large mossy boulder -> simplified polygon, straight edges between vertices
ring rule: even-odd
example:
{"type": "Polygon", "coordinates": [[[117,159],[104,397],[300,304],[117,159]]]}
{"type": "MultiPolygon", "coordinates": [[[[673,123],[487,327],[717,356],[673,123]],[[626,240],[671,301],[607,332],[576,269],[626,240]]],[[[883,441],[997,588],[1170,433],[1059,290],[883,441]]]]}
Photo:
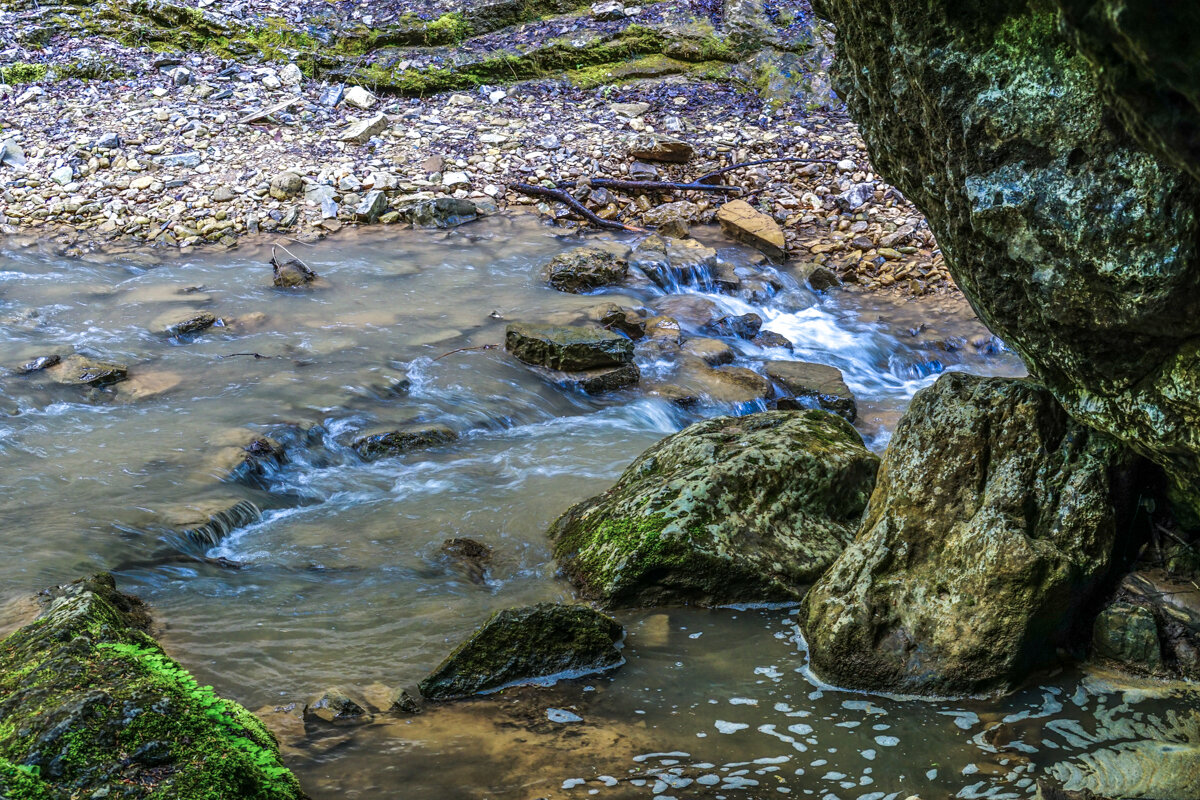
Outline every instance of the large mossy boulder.
{"type": "Polygon", "coordinates": [[[669,603],[725,604],[739,602],[794,601],[828,567],[850,541],[874,484],[878,459],[865,448],[857,432],[843,419],[821,410],[768,412],[739,417],[720,417],[699,422],[663,440],[637,458],[608,492],[574,506],[553,524],[550,533],[559,565],[585,596],[609,607],[650,606],[669,603]]]}
{"type": "Polygon", "coordinates": [[[511,685],[552,681],[561,677],[577,677],[614,668],[625,662],[619,650],[625,631],[616,621],[586,606],[540,603],[533,606],[502,610],[492,615],[481,628],[447,657],[419,686],[421,694],[428,699],[447,700],[495,691],[511,685]]]}
{"type": "Polygon", "coordinates": [[[1055,657],[1056,648],[1082,648],[1090,636],[1090,622],[1112,571],[1123,559],[1128,524],[1114,513],[1130,458],[1121,444],[1071,420],[1047,390],[1033,382],[949,373],[918,394],[895,430],[857,538],[805,597],[801,618],[813,667],[823,679],[847,687],[924,694],[953,694],[1004,689],[1055,657]]]}
{"type": "Polygon", "coordinates": [[[100,575],[42,593],[43,610],[37,619],[0,642],[0,796],[15,798],[141,798],[290,800],[304,797],[294,776],[280,763],[276,741],[260,721],[239,705],[216,696],[209,687],[201,687],[145,633],[150,620],[139,600],[119,593],[110,575],[100,575]]]}
{"type": "Polygon", "coordinates": [[[814,8],[837,25],[836,80],[865,136],[875,166],[926,214],[956,281],[987,325],[1022,355],[1030,369],[1080,421],[1116,437],[1165,467],[1185,508],[1200,509],[1200,277],[1200,22],[1200,3],[1132,0],[814,0],[814,8]]]}

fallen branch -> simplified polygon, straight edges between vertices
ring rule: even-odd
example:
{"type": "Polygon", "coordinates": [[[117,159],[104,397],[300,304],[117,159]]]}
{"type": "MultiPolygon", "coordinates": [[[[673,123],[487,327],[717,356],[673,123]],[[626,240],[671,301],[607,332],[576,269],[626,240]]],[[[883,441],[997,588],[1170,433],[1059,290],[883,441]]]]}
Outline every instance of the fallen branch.
{"type": "Polygon", "coordinates": [[[218,359],[224,359],[242,356],[253,356],[256,360],[261,359],[277,358],[274,356],[269,356],[260,354],[256,352],[240,352],[238,353],[226,354],[217,356],[218,359]]]}
{"type": "Polygon", "coordinates": [[[453,354],[464,352],[496,349],[501,346],[498,344],[486,344],[481,346],[462,348],[450,351],[432,360],[436,361],[453,354]]]}
{"type": "Polygon", "coordinates": [[[778,157],[734,164],[724,168],[710,172],[695,179],[692,184],[703,184],[719,176],[735,170],[773,163],[809,163],[837,165],[837,161],[822,159],[811,159],[795,157],[778,157]]]}
{"type": "Polygon", "coordinates": [[[743,191],[740,187],[726,185],[663,181],[641,181],[601,178],[594,178],[589,180],[590,186],[629,192],[660,191],[700,191],[734,193],[739,193],[743,191]]]}
{"type": "Polygon", "coordinates": [[[565,204],[576,214],[595,226],[607,229],[641,233],[644,229],[626,225],[622,223],[601,218],[587,208],[580,202],[565,191],[558,189],[553,189],[521,183],[511,183],[508,188],[529,196],[549,198],[565,204]]]}
{"type": "Polygon", "coordinates": [[[264,119],[301,101],[302,97],[296,96],[275,105],[254,110],[237,120],[236,124],[247,124],[264,119]]]}

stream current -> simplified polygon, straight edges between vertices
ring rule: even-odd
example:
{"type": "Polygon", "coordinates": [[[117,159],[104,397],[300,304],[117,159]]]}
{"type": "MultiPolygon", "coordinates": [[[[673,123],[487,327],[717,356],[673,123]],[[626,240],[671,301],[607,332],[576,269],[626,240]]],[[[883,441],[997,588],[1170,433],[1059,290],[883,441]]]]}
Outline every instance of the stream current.
{"type": "MultiPolygon", "coordinates": [[[[667,292],[648,283],[582,297],[549,290],[538,275],[545,260],[581,243],[619,243],[622,237],[564,235],[528,216],[497,217],[447,232],[374,230],[291,249],[322,276],[323,287],[288,293],[271,287],[268,243],[245,243],[229,253],[164,254],[152,251],[64,260],[37,246],[0,248],[0,363],[13,368],[41,355],[72,353],[129,364],[130,379],[104,391],[57,385],[36,374],[0,378],[0,518],[6,535],[0,577],[5,625],[18,625],[30,592],[93,572],[113,569],[120,587],[150,602],[164,647],[204,683],[275,720],[286,759],[313,798],[768,797],[791,795],[836,798],[1026,797],[1042,770],[1066,777],[1089,751],[1155,737],[1181,702],[1171,686],[1115,684],[1102,675],[1061,673],[1001,699],[921,700],[838,691],[809,676],[793,609],[668,609],[617,614],[628,630],[625,666],[609,674],[430,709],[415,718],[379,715],[365,727],[302,730],[295,709],[328,686],[412,686],[496,609],[573,597],[556,575],[544,531],[565,508],[605,489],[647,446],[705,416],[759,410],[705,403],[685,410],[635,389],[594,397],[552,386],[498,348],[507,321],[572,323],[600,302],[649,307],[667,292]],[[461,434],[456,443],[370,463],[359,460],[347,443],[360,432],[409,421],[446,424],[461,434]],[[262,519],[225,531],[200,549],[164,526],[182,506],[206,507],[246,499],[262,510],[262,519]],[[222,479],[221,456],[250,432],[282,444],[287,460],[250,483],[222,479]],[[439,550],[452,537],[471,537],[495,549],[485,580],[473,581],[439,550]],[[191,309],[211,310],[223,323],[197,336],[169,339],[156,321],[191,309]]],[[[781,267],[770,298],[672,286],[676,294],[710,301],[727,314],[755,312],[796,346],[794,354],[728,338],[742,367],[790,357],[838,366],[858,399],[859,431],[880,452],[912,394],[949,369],[1010,376],[1024,374],[1020,361],[987,333],[960,298],[898,301],[847,290],[817,296],[781,267]]],[[[754,253],[700,232],[730,262],[751,267],[754,253]]],[[[662,367],[642,359],[647,375],[662,367]]]]}

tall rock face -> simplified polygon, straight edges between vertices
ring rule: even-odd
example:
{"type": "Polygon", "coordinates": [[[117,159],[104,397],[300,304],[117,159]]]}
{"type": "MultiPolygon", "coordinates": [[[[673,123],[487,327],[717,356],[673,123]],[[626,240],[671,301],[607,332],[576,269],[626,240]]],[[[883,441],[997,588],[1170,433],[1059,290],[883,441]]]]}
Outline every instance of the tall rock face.
{"type": "Polygon", "coordinates": [[[1074,417],[1123,441],[1165,467],[1185,508],[1200,509],[1200,161],[1200,5],[1149,0],[814,0],[816,10],[836,24],[839,53],[835,74],[879,170],[927,214],[957,281],[983,320],[1021,354],[1034,376],[1047,385],[1074,417]]]}
{"type": "Polygon", "coordinates": [[[1114,568],[1124,563],[1129,523],[1115,515],[1114,505],[1124,505],[1130,459],[1123,445],[1070,419],[1048,390],[1028,381],[977,377],[952,372],[916,395],[887,451],[857,538],[807,594],[800,618],[814,670],[827,681],[851,688],[890,689],[919,694],[959,694],[1008,688],[1054,658],[1057,649],[1085,644],[1096,603],[1114,568]]]}

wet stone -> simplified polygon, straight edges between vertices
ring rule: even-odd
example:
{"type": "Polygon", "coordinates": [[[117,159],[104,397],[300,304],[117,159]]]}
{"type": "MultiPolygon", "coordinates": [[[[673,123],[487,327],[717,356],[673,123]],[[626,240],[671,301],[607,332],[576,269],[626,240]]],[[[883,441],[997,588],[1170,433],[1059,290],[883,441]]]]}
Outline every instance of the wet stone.
{"type": "Polygon", "coordinates": [[[821,407],[838,414],[852,422],[856,419],[857,411],[855,398],[845,383],[841,371],[834,367],[815,363],[799,361],[769,361],[763,366],[767,376],[796,398],[812,398],[821,407]]]}
{"type": "Polygon", "coordinates": [[[554,257],[543,269],[543,277],[550,286],[560,291],[579,294],[621,282],[625,279],[628,267],[627,261],[609,250],[598,247],[581,247],[554,257]]]}
{"type": "Polygon", "coordinates": [[[399,455],[415,450],[437,446],[455,441],[458,437],[455,431],[445,425],[413,425],[402,428],[369,434],[355,439],[351,446],[364,459],[370,461],[399,455]]]}
{"type": "Polygon", "coordinates": [[[525,363],[568,372],[619,366],[632,362],[634,351],[633,342],[620,334],[597,327],[560,327],[513,323],[507,326],[505,345],[508,351],[525,363]]]}
{"type": "Polygon", "coordinates": [[[499,611],[442,662],[419,686],[422,696],[434,700],[448,700],[493,691],[515,684],[550,681],[563,677],[574,677],[609,670],[625,662],[618,647],[625,633],[616,621],[586,606],[542,603],[533,606],[499,611]]]}
{"type": "Polygon", "coordinates": [[[304,719],[332,725],[354,725],[368,723],[372,717],[365,707],[366,701],[361,698],[355,698],[346,690],[339,687],[332,687],[310,701],[304,708],[304,719]]]}
{"type": "Polygon", "coordinates": [[[1118,602],[1108,606],[1098,615],[1093,628],[1093,651],[1096,656],[1120,662],[1135,669],[1153,672],[1162,668],[1162,656],[1157,623],[1151,610],[1129,603],[1118,602]]]}

